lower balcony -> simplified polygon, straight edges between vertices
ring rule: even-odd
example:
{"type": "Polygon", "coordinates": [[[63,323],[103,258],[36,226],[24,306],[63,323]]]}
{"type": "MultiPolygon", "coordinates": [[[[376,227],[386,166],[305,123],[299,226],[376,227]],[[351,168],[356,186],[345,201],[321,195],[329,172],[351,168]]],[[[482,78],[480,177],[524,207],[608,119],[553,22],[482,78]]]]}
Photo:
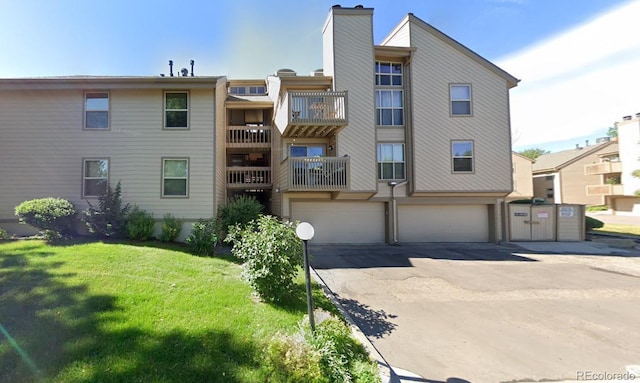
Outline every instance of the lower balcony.
{"type": "Polygon", "coordinates": [[[263,189],[272,187],[271,172],[271,167],[227,167],[226,173],[227,173],[227,188],[244,189],[263,189]]]}
{"type": "Polygon", "coordinates": [[[607,196],[620,195],[624,195],[624,188],[622,184],[606,184],[602,185],[588,185],[586,188],[586,194],[589,196],[607,196]]]}
{"type": "Polygon", "coordinates": [[[349,190],[350,180],[350,176],[349,172],[350,166],[349,157],[291,157],[288,159],[289,179],[289,191],[342,191],[349,190]]]}

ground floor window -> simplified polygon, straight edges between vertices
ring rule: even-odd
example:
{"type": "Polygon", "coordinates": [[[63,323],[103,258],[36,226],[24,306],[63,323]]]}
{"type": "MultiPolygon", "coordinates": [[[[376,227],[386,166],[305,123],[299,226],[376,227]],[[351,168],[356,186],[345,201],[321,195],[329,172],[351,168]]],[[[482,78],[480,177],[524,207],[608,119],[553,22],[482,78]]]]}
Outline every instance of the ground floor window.
{"type": "Polygon", "coordinates": [[[82,197],[97,197],[105,194],[108,183],[109,171],[109,159],[83,159],[83,182],[82,197]]]}
{"type": "Polygon", "coordinates": [[[188,192],[189,160],[185,158],[163,158],[162,189],[162,197],[188,197],[188,192]]]}
{"type": "Polygon", "coordinates": [[[474,171],[473,167],[474,149],[473,141],[452,141],[452,151],[453,173],[469,173],[474,171]]]}

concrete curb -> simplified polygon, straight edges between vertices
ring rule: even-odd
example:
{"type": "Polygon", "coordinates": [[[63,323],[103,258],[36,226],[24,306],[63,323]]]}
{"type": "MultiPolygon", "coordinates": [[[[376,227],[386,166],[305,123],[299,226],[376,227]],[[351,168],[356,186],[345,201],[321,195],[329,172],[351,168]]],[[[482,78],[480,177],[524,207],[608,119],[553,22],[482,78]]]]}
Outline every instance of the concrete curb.
{"type": "MultiPolygon", "coordinates": [[[[339,311],[349,324],[353,334],[356,339],[361,342],[369,353],[372,359],[376,361],[380,370],[380,376],[383,383],[401,383],[402,381],[400,377],[363,332],[361,330],[350,315],[344,308],[335,295],[313,267],[310,267],[314,280],[322,287],[324,293],[339,311]]],[[[411,377],[414,382],[416,378],[421,380],[422,377],[407,371],[399,370],[403,376],[411,377]]]]}

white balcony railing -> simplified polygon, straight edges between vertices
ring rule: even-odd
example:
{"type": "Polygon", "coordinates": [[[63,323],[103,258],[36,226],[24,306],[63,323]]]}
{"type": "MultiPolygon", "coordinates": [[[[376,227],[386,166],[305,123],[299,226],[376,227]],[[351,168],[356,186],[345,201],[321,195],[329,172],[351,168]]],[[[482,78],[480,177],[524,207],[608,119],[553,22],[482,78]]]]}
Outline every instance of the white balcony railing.
{"type": "Polygon", "coordinates": [[[234,188],[262,188],[271,187],[272,183],[271,176],[271,167],[227,167],[227,187],[234,188]]]}
{"type": "Polygon", "coordinates": [[[289,157],[289,190],[300,191],[333,191],[348,190],[350,181],[349,174],[349,157],[289,157]]]}
{"type": "Polygon", "coordinates": [[[254,127],[244,126],[227,126],[226,142],[228,147],[269,147],[271,142],[271,126],[258,126],[254,127]]]}

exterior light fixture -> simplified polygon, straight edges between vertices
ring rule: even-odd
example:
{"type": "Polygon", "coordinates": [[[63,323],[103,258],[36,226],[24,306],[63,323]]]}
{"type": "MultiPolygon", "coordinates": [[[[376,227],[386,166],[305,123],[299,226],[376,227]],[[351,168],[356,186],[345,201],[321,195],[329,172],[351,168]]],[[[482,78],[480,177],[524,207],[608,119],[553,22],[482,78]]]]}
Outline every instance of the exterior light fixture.
{"type": "Polygon", "coordinates": [[[296,228],[296,234],[303,242],[303,258],[306,286],[307,302],[308,314],[312,333],[315,333],[315,322],[313,310],[313,303],[311,291],[309,258],[308,255],[308,241],[312,239],[315,231],[312,225],[307,222],[301,222],[296,228]]]}

